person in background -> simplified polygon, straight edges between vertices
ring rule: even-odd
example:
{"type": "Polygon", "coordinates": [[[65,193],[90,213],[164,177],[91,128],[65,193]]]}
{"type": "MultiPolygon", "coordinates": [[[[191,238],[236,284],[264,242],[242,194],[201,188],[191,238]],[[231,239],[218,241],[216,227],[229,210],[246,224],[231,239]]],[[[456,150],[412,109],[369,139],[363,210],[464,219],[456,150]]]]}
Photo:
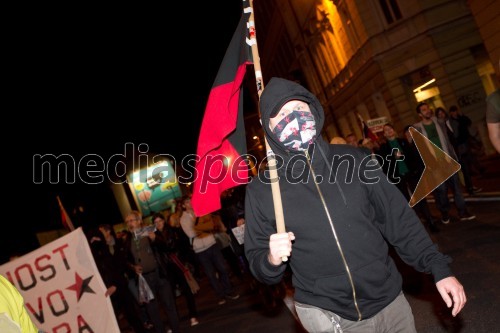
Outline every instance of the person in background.
{"type": "Polygon", "coordinates": [[[480,157],[484,156],[486,155],[485,151],[485,147],[482,141],[479,129],[477,124],[471,124],[468,129],[470,134],[469,141],[469,146],[471,153],[472,158],[471,159],[471,175],[478,175],[482,177],[485,173],[487,169],[484,165],[481,164],[480,157]]]}
{"type": "Polygon", "coordinates": [[[175,292],[175,286],[178,285],[182,294],[185,298],[189,313],[190,321],[190,326],[199,325],[198,316],[194,294],[200,288],[193,287],[195,291],[194,292],[188,283],[187,279],[193,279],[189,270],[183,265],[178,256],[178,241],[173,227],[171,227],[166,223],[165,218],[162,213],[155,213],[151,218],[157,229],[155,232],[156,236],[153,243],[161,254],[166,264],[166,268],[169,273],[171,285],[173,289],[172,292],[175,292]]]}
{"type": "Polygon", "coordinates": [[[199,262],[196,257],[191,245],[189,239],[182,229],[180,222],[180,219],[183,213],[182,203],[177,199],[175,207],[175,212],[170,215],[168,219],[168,224],[173,232],[176,240],[177,251],[177,255],[182,262],[191,272],[196,279],[200,279],[201,277],[199,262]]]}
{"type": "Polygon", "coordinates": [[[146,332],[139,317],[139,307],[128,287],[128,280],[125,275],[127,270],[126,261],[126,251],[122,241],[117,238],[111,225],[107,224],[99,225],[98,230],[91,230],[88,234],[89,242],[92,254],[99,272],[103,281],[107,288],[106,295],[110,297],[117,321],[118,323],[120,313],[122,313],[127,321],[137,333],[146,332]]]}
{"type": "Polygon", "coordinates": [[[344,138],[340,137],[334,137],[330,140],[330,144],[347,144],[346,140],[344,138]]]}
{"type": "Polygon", "coordinates": [[[449,118],[447,113],[445,109],[442,107],[437,107],[435,111],[435,115],[437,119],[437,120],[440,124],[445,125],[449,118]]]}
{"type": "Polygon", "coordinates": [[[4,277],[0,274],[0,332],[5,333],[41,333],[31,319],[25,307],[23,297],[15,287],[4,277]]]}
{"type": "Polygon", "coordinates": [[[241,296],[234,292],[226,267],[224,258],[213,234],[214,230],[214,225],[207,219],[203,219],[203,217],[197,218],[192,207],[190,196],[184,196],[181,200],[182,206],[184,210],[180,222],[183,230],[192,241],[193,248],[218,299],[218,304],[222,305],[226,303],[226,299],[236,300],[241,296]]]}
{"type": "MultiPolygon", "coordinates": [[[[424,168],[419,155],[415,148],[410,141],[398,137],[393,125],[388,123],[383,126],[383,133],[387,141],[382,146],[379,152],[386,163],[387,157],[393,155],[395,161],[397,160],[396,168],[392,171],[387,168],[388,163],[384,164],[383,169],[384,171],[409,202],[412,195],[417,185],[424,168]],[[389,175],[389,172],[394,173],[389,175]]],[[[424,197],[415,207],[416,211],[423,217],[431,232],[437,232],[438,228],[436,225],[426,201],[424,197]]]]}
{"type": "MultiPolygon", "coordinates": [[[[484,155],[484,146],[481,140],[477,126],[471,124],[468,126],[469,136],[468,142],[470,153],[470,166],[471,168],[470,172],[472,176],[475,172],[481,175],[483,175],[486,170],[486,168],[480,164],[477,156],[484,155]]],[[[448,114],[443,107],[437,107],[435,113],[437,120],[442,126],[446,126],[446,131],[454,147],[456,146],[455,141],[454,135],[450,123],[448,114]]],[[[478,192],[477,188],[473,191],[478,192]]]]}
{"type": "Polygon", "coordinates": [[[243,272],[240,266],[238,257],[236,253],[233,249],[233,243],[232,245],[233,240],[230,234],[231,233],[226,226],[221,217],[220,210],[218,210],[204,217],[211,219],[214,227],[214,235],[219,246],[222,254],[225,260],[229,267],[231,273],[235,276],[242,281],[244,280],[243,272]]]}
{"type": "Polygon", "coordinates": [[[448,307],[452,307],[452,315],[456,317],[467,301],[463,287],[453,275],[449,267],[450,258],[439,252],[420,221],[399,190],[389,182],[380,168],[369,171],[370,178],[377,176],[376,181],[369,181],[362,169],[352,172],[357,177],[347,177],[353,166],[359,167],[365,156],[360,150],[346,145],[329,145],[320,134],[326,117],[321,104],[312,93],[297,83],[279,78],[271,78],[260,98],[261,121],[267,141],[279,159],[278,172],[286,232],[277,232],[270,176],[268,172],[255,177],[247,186],[245,205],[245,250],[252,273],[258,280],[268,284],[277,284],[282,278],[288,266],[292,269],[294,290],[295,308],[303,326],[308,332],[416,332],[412,311],[402,291],[402,278],[389,254],[389,243],[394,247],[401,258],[417,270],[433,274],[436,287],[448,307]],[[338,167],[335,182],[329,177],[335,168],[332,161],[339,156],[349,159],[351,167],[338,167]]]}
{"type": "Polygon", "coordinates": [[[486,119],[489,136],[491,142],[496,151],[500,154],[500,89],[497,89],[487,97],[486,102],[487,106],[486,113],[486,119]]]}
{"type": "MultiPolygon", "coordinates": [[[[411,195],[413,195],[418,184],[425,169],[425,165],[421,158],[420,154],[414,142],[409,129],[412,125],[408,125],[403,129],[406,140],[408,143],[404,158],[406,159],[412,174],[408,182],[411,195]]],[[[435,233],[440,231],[436,223],[435,219],[432,215],[426,198],[423,198],[413,207],[417,212],[426,222],[431,232],[435,233]]]]}
{"type": "Polygon", "coordinates": [[[453,147],[455,147],[455,138],[453,134],[452,128],[449,122],[449,116],[445,109],[442,107],[437,107],[434,113],[437,121],[441,126],[444,131],[446,132],[448,140],[449,140],[453,147]]]}
{"type": "MultiPolygon", "coordinates": [[[[426,137],[436,146],[442,150],[453,159],[458,160],[454,149],[449,137],[446,133],[446,128],[437,121],[427,103],[422,102],[417,105],[416,110],[422,120],[412,126],[426,137]]],[[[458,175],[455,173],[433,191],[436,200],[436,204],[442,215],[442,223],[447,225],[450,221],[450,202],[448,196],[448,190],[451,189],[454,195],[454,202],[459,214],[459,219],[462,221],[474,220],[476,216],[469,213],[464,200],[460,186],[458,175]]]]}
{"type": "Polygon", "coordinates": [[[451,130],[454,140],[454,147],[457,154],[467,191],[471,195],[481,191],[483,189],[473,186],[471,172],[473,157],[470,147],[470,137],[469,128],[473,122],[468,117],[464,115],[459,111],[457,106],[450,106],[449,114],[451,114],[447,123],[451,130]]]}
{"type": "Polygon", "coordinates": [[[244,255],[243,245],[240,245],[233,232],[233,228],[237,227],[244,223],[244,200],[245,186],[240,186],[226,190],[221,193],[221,208],[219,211],[221,219],[231,239],[231,244],[230,246],[236,258],[236,265],[230,261],[234,260],[233,255],[229,254],[225,255],[226,259],[231,266],[232,271],[240,278],[243,279],[246,272],[248,272],[248,264],[244,255]],[[235,269],[238,268],[239,272],[235,269]]]}
{"type": "MultiPolygon", "coordinates": [[[[139,303],[139,297],[138,292],[136,275],[134,271],[130,270],[128,262],[126,263],[127,269],[125,274],[128,280],[128,288],[133,297],[135,302],[138,306],[138,314],[143,326],[147,330],[153,329],[153,324],[150,322],[146,307],[144,303],[139,303]]],[[[120,241],[125,247],[130,243],[133,236],[127,229],[122,229],[115,233],[116,239],[120,241]]],[[[124,249],[128,251],[128,247],[124,249]]],[[[128,252],[127,257],[128,259],[128,252]]]]}
{"type": "Polygon", "coordinates": [[[137,278],[142,274],[154,295],[154,299],[144,304],[153,326],[154,331],[158,333],[165,333],[165,328],[160,313],[160,301],[163,302],[172,331],[175,333],[180,331],[179,320],[177,312],[175,299],[173,295],[168,273],[163,261],[159,255],[157,250],[152,244],[156,237],[155,233],[151,232],[145,237],[138,236],[133,233],[141,229],[143,225],[142,216],[140,212],[133,210],[126,216],[125,221],[128,229],[132,234],[125,246],[127,250],[127,259],[129,268],[134,272],[137,278]]]}
{"type": "Polygon", "coordinates": [[[372,156],[372,159],[375,159],[375,153],[376,155],[379,151],[380,147],[377,142],[374,141],[370,138],[364,138],[362,141],[361,147],[365,149],[368,154],[372,156]]]}
{"type": "Polygon", "coordinates": [[[346,135],[345,140],[347,143],[347,144],[355,147],[359,147],[358,140],[356,136],[352,133],[348,133],[350,134],[346,135]]]}

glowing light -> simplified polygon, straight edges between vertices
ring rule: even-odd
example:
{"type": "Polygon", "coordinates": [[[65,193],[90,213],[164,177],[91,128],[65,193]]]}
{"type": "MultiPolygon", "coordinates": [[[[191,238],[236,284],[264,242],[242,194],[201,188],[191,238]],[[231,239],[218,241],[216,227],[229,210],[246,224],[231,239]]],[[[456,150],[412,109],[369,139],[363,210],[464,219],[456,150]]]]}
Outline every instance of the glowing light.
{"type": "Polygon", "coordinates": [[[423,88],[431,84],[437,80],[434,78],[420,86],[413,90],[414,93],[418,92],[423,88]]]}

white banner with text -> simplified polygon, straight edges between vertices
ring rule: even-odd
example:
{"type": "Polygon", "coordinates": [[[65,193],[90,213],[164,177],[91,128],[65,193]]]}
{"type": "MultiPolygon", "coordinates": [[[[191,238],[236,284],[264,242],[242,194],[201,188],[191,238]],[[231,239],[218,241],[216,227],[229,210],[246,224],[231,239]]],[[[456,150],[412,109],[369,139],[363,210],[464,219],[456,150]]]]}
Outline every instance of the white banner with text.
{"type": "Polygon", "coordinates": [[[80,227],[70,233],[38,249],[5,264],[0,267],[0,274],[6,278],[17,288],[24,298],[26,308],[32,319],[39,329],[49,333],[64,333],[75,332],[98,333],[103,332],[116,333],[120,332],[110,299],[105,296],[106,288],[98,271],[86,238],[80,227]]]}

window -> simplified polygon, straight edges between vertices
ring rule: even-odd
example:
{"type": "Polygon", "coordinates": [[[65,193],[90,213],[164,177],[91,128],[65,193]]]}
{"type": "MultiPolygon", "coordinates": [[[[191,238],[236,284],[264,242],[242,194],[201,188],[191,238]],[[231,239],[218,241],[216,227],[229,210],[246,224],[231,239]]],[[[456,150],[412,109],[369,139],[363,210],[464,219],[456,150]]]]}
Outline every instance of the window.
{"type": "Polygon", "coordinates": [[[388,24],[391,24],[396,21],[401,19],[402,15],[398,5],[397,0],[379,0],[380,4],[381,7],[385,17],[388,24]]]}

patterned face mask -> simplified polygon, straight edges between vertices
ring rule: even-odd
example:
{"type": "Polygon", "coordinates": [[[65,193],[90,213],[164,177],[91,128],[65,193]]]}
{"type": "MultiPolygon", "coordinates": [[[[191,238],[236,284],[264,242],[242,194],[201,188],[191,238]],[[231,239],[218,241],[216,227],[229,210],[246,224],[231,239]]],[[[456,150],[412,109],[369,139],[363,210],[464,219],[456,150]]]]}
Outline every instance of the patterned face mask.
{"type": "Polygon", "coordinates": [[[311,112],[297,111],[294,110],[279,122],[273,130],[273,132],[281,143],[283,143],[287,148],[298,151],[306,151],[310,143],[312,143],[316,135],[316,125],[314,117],[311,112]]]}

